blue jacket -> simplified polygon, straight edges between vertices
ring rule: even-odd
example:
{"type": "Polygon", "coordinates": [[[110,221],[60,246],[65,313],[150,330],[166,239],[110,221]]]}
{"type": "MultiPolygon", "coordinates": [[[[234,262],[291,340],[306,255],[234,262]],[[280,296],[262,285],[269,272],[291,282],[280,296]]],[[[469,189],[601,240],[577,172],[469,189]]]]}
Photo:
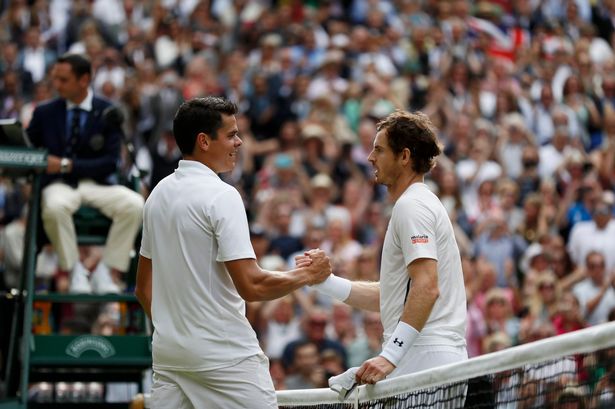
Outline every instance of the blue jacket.
{"type": "Polygon", "coordinates": [[[43,179],[43,186],[59,179],[75,187],[80,179],[91,179],[101,184],[110,184],[116,175],[119,160],[122,137],[120,126],[105,119],[105,114],[112,106],[110,102],[104,99],[94,96],[92,103],[92,109],[88,114],[79,139],[73,148],[71,155],[67,155],[67,148],[69,141],[67,137],[67,105],[65,100],[57,98],[38,106],[33,113],[27,132],[30,139],[34,146],[46,148],[49,154],[61,157],[68,157],[73,160],[72,172],[65,174],[46,175],[43,179]]]}

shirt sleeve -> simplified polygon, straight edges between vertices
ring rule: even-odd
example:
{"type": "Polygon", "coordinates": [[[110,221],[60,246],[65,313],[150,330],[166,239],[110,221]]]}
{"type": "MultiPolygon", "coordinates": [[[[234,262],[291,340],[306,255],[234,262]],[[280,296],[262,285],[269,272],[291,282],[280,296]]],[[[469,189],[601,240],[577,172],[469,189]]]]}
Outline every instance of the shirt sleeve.
{"type": "Polygon", "coordinates": [[[436,226],[435,214],[423,204],[413,200],[398,203],[392,214],[393,227],[401,248],[406,266],[407,266],[415,260],[421,258],[427,258],[438,260],[437,253],[436,238],[435,234],[436,226]]]}
{"type": "Polygon", "coordinates": [[[219,195],[214,202],[211,212],[214,231],[218,245],[218,253],[215,261],[222,262],[248,258],[255,259],[256,257],[250,240],[249,229],[245,208],[240,195],[235,189],[229,189],[219,195]]]}

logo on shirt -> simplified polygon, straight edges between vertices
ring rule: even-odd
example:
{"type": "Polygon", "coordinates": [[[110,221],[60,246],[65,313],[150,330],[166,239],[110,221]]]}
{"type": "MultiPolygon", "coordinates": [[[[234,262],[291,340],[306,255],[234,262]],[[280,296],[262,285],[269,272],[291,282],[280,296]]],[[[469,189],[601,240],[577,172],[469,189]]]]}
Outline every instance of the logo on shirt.
{"type": "Polygon", "coordinates": [[[423,234],[424,235],[417,235],[411,236],[411,243],[414,244],[426,244],[430,241],[429,240],[428,236],[423,234]]]}

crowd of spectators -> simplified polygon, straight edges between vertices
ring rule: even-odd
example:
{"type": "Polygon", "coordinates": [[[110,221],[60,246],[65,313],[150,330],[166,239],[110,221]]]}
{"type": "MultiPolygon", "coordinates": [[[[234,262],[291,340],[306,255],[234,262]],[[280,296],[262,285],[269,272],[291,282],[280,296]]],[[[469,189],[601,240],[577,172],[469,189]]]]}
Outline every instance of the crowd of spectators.
{"type": "MultiPolygon", "coordinates": [[[[94,66],[93,90],[122,107],[125,133],[136,149],[136,164],[125,151],[122,171],[145,170],[143,196],[176,167],[180,154],[171,132],[172,117],[183,100],[206,95],[225,95],[240,106],[238,121],[243,144],[237,168],[222,177],[241,191],[251,224],[251,234],[259,262],[269,268],[287,269],[296,253],[317,246],[328,251],[336,274],[353,279],[377,280],[380,251],[390,209],[385,190],[374,184],[368,157],[378,120],[395,109],[422,110],[438,127],[444,150],[427,182],[449,210],[462,257],[468,302],[467,348],[473,356],[612,320],[615,315],[615,54],[615,0],[497,0],[485,1],[451,0],[149,0],[6,0],[0,20],[0,118],[17,118],[27,126],[34,107],[52,95],[48,73],[56,57],[66,52],[87,54],[94,66]]],[[[379,352],[382,332],[377,314],[361,314],[307,290],[281,300],[249,305],[248,315],[272,363],[271,372],[278,388],[323,387],[326,378],[379,352]]],[[[15,225],[23,224],[23,206],[29,187],[21,181],[0,176],[0,210],[5,286],[14,286],[15,225]]],[[[38,268],[41,275],[53,276],[53,254],[47,249],[38,268]]]]}

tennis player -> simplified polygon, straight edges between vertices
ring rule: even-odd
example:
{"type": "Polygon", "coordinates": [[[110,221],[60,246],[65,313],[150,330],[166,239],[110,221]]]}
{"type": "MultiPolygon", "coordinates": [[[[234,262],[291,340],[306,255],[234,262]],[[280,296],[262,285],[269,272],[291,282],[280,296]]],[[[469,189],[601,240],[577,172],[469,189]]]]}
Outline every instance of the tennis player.
{"type": "MultiPolygon", "coordinates": [[[[319,290],[354,307],[372,311],[380,311],[384,330],[384,345],[380,355],[364,362],[356,372],[357,383],[373,384],[389,376],[399,376],[467,359],[465,339],[466,299],[460,256],[449,217],[443,205],[424,183],[424,175],[431,170],[441,150],[433,125],[425,114],[398,111],[383,119],[378,125],[372,151],[368,158],[375,170],[375,180],[387,187],[390,199],[394,204],[390,221],[385,236],[381,263],[380,282],[354,282],[332,275],[323,283],[315,286],[319,290]]],[[[297,265],[307,265],[309,256],[297,258],[297,265]]]]}
{"type": "Polygon", "coordinates": [[[154,381],[151,400],[153,409],[216,408],[277,408],[276,396],[269,372],[268,360],[261,350],[255,334],[245,316],[245,301],[268,300],[283,296],[303,286],[324,281],[331,273],[329,261],[321,249],[310,252],[314,264],[282,273],[262,270],[256,263],[243,202],[237,190],[220,179],[216,174],[231,171],[236,164],[238,148],[242,145],[235,116],[238,107],[223,98],[209,97],[190,100],[181,105],[174,119],[173,132],[183,157],[174,173],[162,180],[154,189],[146,202],[137,279],[136,295],[153,323],[153,359],[154,381]]]}

